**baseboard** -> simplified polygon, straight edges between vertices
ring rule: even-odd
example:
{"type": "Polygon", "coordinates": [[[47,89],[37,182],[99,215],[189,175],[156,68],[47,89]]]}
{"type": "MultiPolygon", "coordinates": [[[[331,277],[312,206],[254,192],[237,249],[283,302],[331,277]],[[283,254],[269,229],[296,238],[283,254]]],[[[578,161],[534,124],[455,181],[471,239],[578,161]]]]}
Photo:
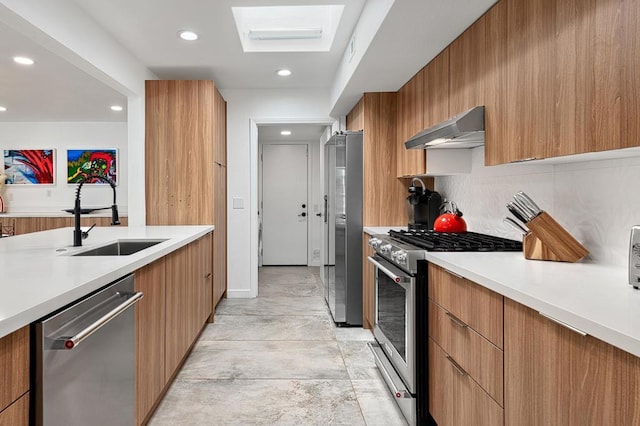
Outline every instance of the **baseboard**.
{"type": "Polygon", "coordinates": [[[234,298],[252,298],[251,294],[250,289],[236,289],[238,290],[231,289],[227,289],[227,298],[231,299],[234,298]]]}

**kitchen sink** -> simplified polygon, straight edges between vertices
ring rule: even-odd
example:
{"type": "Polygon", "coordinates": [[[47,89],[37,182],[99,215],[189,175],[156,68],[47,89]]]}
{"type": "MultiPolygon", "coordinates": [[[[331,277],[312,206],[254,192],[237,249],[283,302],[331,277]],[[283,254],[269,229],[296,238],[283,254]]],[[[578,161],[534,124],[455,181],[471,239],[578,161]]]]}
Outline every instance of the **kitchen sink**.
{"type": "Polygon", "coordinates": [[[166,239],[153,239],[135,240],[119,240],[99,247],[73,254],[73,256],[124,256],[133,254],[145,249],[166,241],[166,239]]]}

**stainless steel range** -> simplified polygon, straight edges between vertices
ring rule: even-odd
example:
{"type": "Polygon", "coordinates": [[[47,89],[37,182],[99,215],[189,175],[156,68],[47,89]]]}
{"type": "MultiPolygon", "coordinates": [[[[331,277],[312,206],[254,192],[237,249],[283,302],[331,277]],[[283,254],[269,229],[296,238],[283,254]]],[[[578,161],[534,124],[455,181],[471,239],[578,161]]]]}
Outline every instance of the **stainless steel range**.
{"type": "Polygon", "coordinates": [[[422,230],[390,231],[388,235],[377,235],[369,239],[369,244],[376,252],[375,256],[367,258],[375,267],[375,312],[373,332],[377,342],[370,345],[377,365],[403,413],[410,425],[432,424],[428,408],[428,353],[427,340],[428,332],[427,289],[428,283],[426,255],[428,251],[522,251],[522,242],[471,232],[456,234],[422,230]]]}

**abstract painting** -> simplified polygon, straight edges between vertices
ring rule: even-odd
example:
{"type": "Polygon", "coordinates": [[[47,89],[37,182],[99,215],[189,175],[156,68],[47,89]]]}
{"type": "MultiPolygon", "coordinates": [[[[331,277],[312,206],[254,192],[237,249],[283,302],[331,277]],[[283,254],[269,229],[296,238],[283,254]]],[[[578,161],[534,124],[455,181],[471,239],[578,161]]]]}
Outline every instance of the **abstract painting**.
{"type": "Polygon", "coordinates": [[[4,150],[4,172],[8,177],[6,181],[7,184],[44,185],[49,185],[54,184],[54,149],[20,149],[18,150],[4,150]]]}
{"type": "Polygon", "coordinates": [[[97,178],[91,178],[90,176],[98,175],[107,177],[117,184],[117,149],[71,149],[67,151],[67,182],[71,184],[76,183],[86,178],[85,184],[105,184],[107,183],[97,178]]]}

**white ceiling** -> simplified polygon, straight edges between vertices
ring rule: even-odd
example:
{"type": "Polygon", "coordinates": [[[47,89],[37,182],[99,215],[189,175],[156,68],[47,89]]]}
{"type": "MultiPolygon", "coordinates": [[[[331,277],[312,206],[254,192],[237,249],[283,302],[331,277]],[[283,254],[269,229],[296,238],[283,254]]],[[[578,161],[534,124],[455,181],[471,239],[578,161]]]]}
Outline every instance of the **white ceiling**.
{"type": "Polygon", "coordinates": [[[23,121],[126,121],[126,114],[127,101],[126,97],[110,88],[28,38],[22,35],[0,22],[0,105],[7,108],[7,112],[0,112],[0,122],[23,121]],[[11,58],[18,55],[30,57],[36,61],[34,65],[27,67],[16,64],[11,58]],[[110,111],[110,105],[121,105],[124,109],[120,112],[110,111]]]}
{"type": "MultiPolygon", "coordinates": [[[[347,113],[364,92],[395,91],[492,5],[494,0],[169,0],[72,0],[161,79],[213,79],[221,89],[257,89],[308,88],[325,89],[332,95],[328,113],[337,116],[347,113]],[[231,6],[306,5],[335,5],[345,5],[344,11],[331,51],[322,52],[243,53],[231,6]],[[377,30],[369,44],[357,46],[365,54],[346,78],[342,75],[345,65],[343,58],[355,27],[361,28],[363,23],[377,30]],[[200,34],[199,40],[189,43],[177,38],[177,31],[190,28],[200,34]],[[390,7],[389,13],[379,23],[370,10],[390,7]],[[273,71],[284,67],[291,69],[294,74],[288,78],[277,77],[273,71]]],[[[124,97],[36,44],[0,24],[0,105],[6,103],[11,113],[0,114],[1,121],[113,121],[115,116],[107,107],[113,103],[125,104],[124,97]],[[19,50],[36,57],[36,65],[31,69],[17,68],[9,59],[19,50]]],[[[115,119],[126,119],[124,112],[115,119]]]]}

